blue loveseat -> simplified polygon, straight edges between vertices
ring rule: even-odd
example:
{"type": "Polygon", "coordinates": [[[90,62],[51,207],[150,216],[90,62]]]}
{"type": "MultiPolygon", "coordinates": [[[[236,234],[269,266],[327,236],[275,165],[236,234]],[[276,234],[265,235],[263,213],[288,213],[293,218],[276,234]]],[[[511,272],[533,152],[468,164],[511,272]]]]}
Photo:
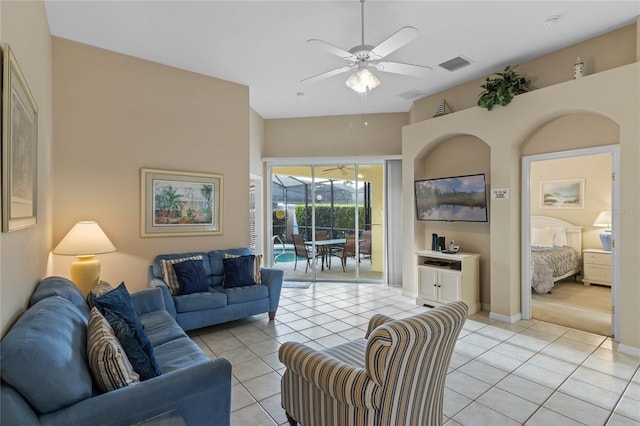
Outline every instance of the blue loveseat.
{"type": "Polygon", "coordinates": [[[90,311],[78,288],[68,279],[50,276],[40,283],[32,296],[27,310],[8,331],[2,340],[0,349],[2,382],[1,386],[0,425],[132,425],[160,415],[180,416],[187,425],[230,425],[231,366],[228,360],[220,358],[211,361],[178,325],[165,309],[161,291],[157,289],[147,289],[130,295],[145,332],[151,342],[162,375],[103,394],[99,392],[92,378],[87,358],[87,327],[90,311]]]}
{"type": "Polygon", "coordinates": [[[217,250],[206,252],[197,252],[157,255],[149,269],[149,286],[162,289],[166,308],[185,331],[235,320],[262,313],[269,312],[269,319],[273,320],[279,303],[283,280],[283,270],[268,268],[260,268],[261,276],[261,284],[227,288],[223,287],[224,275],[224,254],[239,256],[244,256],[253,254],[249,248],[234,248],[236,249],[217,250]],[[166,260],[192,258],[201,255],[208,285],[207,291],[181,295],[172,295],[167,284],[164,280],[161,261],[166,260]]]}

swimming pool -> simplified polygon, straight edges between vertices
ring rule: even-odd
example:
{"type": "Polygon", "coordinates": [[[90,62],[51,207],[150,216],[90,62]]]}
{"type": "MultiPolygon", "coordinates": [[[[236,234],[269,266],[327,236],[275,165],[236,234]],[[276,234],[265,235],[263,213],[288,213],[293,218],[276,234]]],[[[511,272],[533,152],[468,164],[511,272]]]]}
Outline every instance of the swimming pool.
{"type": "Polygon", "coordinates": [[[294,262],[296,259],[295,253],[295,249],[285,249],[284,251],[281,249],[274,253],[274,263],[281,263],[294,262]]]}

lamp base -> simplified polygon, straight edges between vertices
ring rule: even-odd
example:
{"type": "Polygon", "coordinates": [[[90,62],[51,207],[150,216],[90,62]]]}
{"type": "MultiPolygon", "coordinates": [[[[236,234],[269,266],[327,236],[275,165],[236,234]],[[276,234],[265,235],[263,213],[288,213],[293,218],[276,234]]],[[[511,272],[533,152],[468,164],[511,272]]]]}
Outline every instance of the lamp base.
{"type": "Polygon", "coordinates": [[[611,230],[606,230],[599,234],[604,251],[611,251],[612,247],[611,241],[612,237],[611,230]]]}
{"type": "Polygon", "coordinates": [[[78,287],[85,297],[91,289],[97,285],[99,281],[101,265],[99,260],[95,259],[93,255],[89,256],[78,256],[78,259],[71,264],[70,269],[70,278],[78,287]]]}

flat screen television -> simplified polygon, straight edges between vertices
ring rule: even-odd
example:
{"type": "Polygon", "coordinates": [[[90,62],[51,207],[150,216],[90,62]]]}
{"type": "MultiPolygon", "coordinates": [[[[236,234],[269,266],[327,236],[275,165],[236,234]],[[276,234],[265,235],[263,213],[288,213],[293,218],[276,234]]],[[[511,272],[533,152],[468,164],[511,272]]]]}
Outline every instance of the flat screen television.
{"type": "Polygon", "coordinates": [[[476,222],[487,222],[486,184],[484,174],[469,175],[452,177],[419,180],[415,180],[415,200],[417,219],[423,221],[453,221],[476,222]]]}

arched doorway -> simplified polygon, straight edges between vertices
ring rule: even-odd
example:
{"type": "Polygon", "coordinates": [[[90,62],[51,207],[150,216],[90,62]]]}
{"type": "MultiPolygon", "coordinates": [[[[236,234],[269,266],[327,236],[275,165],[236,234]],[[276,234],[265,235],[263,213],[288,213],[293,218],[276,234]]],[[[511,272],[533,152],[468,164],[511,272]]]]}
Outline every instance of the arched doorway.
{"type": "MultiPolygon", "coordinates": [[[[601,230],[594,226],[594,221],[602,211],[617,211],[618,199],[618,183],[613,178],[618,170],[618,147],[619,129],[616,123],[604,116],[590,113],[575,113],[561,116],[547,122],[534,131],[522,144],[522,263],[522,315],[524,319],[534,318],[599,334],[616,336],[617,323],[614,309],[617,303],[617,250],[604,249],[599,238],[601,230]],[[579,247],[574,247],[578,252],[579,269],[577,273],[563,278],[563,268],[569,268],[566,264],[549,264],[551,251],[562,250],[554,240],[553,247],[541,247],[540,230],[533,224],[546,217],[575,225],[580,231],[579,247]],[[579,204],[565,206],[544,201],[545,189],[562,182],[577,182],[581,189],[579,204]],[[590,277],[585,277],[585,269],[592,270],[591,259],[592,255],[607,265],[595,265],[611,277],[591,286],[590,277]],[[555,270],[553,278],[543,275],[546,265],[551,265],[555,270]],[[537,256],[543,256],[545,265],[536,263],[537,256]],[[584,148],[562,150],[581,144],[584,148]]],[[[565,231],[561,228],[545,226],[549,232],[565,231]]],[[[617,231],[615,224],[612,230],[617,231]]]]}

